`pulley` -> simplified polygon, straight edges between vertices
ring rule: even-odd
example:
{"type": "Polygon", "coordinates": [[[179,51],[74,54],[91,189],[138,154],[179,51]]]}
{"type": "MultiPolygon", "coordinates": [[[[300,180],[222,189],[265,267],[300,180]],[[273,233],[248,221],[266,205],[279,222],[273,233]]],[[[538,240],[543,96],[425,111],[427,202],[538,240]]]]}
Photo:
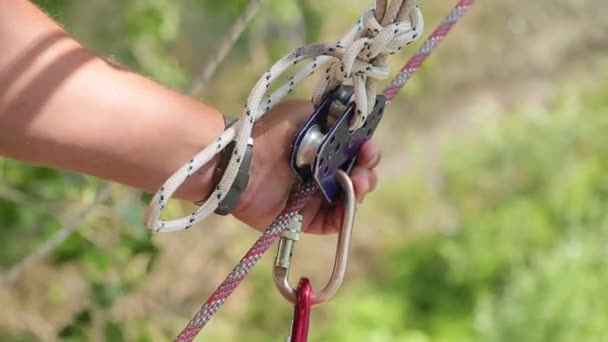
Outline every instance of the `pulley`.
{"type": "Polygon", "coordinates": [[[376,96],[375,106],[367,118],[363,126],[355,130],[350,130],[350,124],[357,109],[352,99],[354,91],[352,86],[342,85],[331,92],[312,114],[296,136],[291,148],[290,165],[302,182],[307,182],[313,179],[318,185],[327,200],[332,203],[337,197],[339,186],[336,180],[336,172],[341,169],[348,174],[354,166],[358,155],[364,143],[372,137],[383,115],[386,102],[385,96],[381,94],[376,96]]]}

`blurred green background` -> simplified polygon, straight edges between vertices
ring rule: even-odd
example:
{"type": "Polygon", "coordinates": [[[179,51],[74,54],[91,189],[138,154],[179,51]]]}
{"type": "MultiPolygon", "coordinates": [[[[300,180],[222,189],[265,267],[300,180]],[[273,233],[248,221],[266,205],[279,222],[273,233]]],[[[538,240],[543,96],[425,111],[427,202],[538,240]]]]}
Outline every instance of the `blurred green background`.
{"type": "MultiPolygon", "coordinates": [[[[360,208],[347,278],[336,299],[313,311],[310,341],[410,341],[608,341],[608,160],[608,4],[603,0],[479,1],[388,110],[376,136],[384,151],[378,188],[360,208]]],[[[114,184],[108,196],[65,242],[0,290],[0,341],[166,341],[175,336],[258,234],[230,218],[214,218],[187,232],[151,237],[142,223],[146,204],[138,191],[114,184]]],[[[40,5],[84,45],[176,90],[187,92],[198,73],[248,1],[180,0],[37,0],[40,5]]],[[[209,84],[201,100],[237,117],[254,82],[279,56],[308,41],[336,41],[367,5],[366,1],[268,0],[209,84]]],[[[27,165],[8,159],[0,159],[0,266],[5,273],[55,234],[73,215],[93,201],[102,182],[94,178],[27,165]]],[[[292,308],[276,293],[270,277],[272,256],[265,257],[198,339],[218,341],[283,341],[289,330],[292,308]]],[[[318,288],[327,279],[336,237],[305,236],[297,247],[293,275],[306,274],[318,288]]],[[[426,37],[452,5],[452,1],[421,1],[427,24],[426,37]]],[[[415,51],[413,47],[390,60],[394,70],[415,51]]],[[[312,81],[298,90],[294,96],[309,97],[312,81]]],[[[171,210],[174,215],[188,209],[186,204],[174,203],[171,210]]]]}

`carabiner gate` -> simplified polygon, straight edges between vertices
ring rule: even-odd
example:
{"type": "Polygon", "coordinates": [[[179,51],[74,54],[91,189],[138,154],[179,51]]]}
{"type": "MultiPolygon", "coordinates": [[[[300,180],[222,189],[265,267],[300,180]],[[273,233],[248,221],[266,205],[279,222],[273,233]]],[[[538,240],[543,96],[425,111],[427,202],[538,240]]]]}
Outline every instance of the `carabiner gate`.
{"type": "MultiPolygon", "coordinates": [[[[341,228],[338,236],[335,259],[332,274],[326,286],[319,292],[312,294],[312,305],[314,306],[325,302],[332,298],[341,285],[344,278],[348,261],[353,226],[356,210],[356,203],[354,187],[347,173],[342,170],[337,170],[335,174],[335,180],[340,187],[344,196],[344,214],[341,228]]],[[[297,215],[283,234],[278,244],[277,255],[273,269],[273,279],[275,284],[282,296],[292,303],[296,304],[296,291],[289,283],[289,269],[295,243],[298,239],[301,231],[302,217],[297,215]]]]}

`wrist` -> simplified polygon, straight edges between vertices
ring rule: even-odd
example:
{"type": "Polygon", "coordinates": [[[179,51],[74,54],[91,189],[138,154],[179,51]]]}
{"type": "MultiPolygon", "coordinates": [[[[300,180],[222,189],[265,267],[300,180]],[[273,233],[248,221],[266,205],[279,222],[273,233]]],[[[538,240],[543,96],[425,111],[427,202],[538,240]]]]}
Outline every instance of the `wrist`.
{"type": "MultiPolygon", "coordinates": [[[[249,182],[250,174],[250,169],[253,158],[253,140],[250,136],[243,151],[236,151],[236,141],[232,141],[226,145],[224,149],[220,151],[214,163],[215,167],[213,173],[212,183],[216,188],[219,203],[215,211],[216,214],[224,216],[233,212],[239,203],[242,194],[245,190],[249,182]],[[225,188],[220,184],[224,176],[231,161],[234,157],[239,165],[231,185],[225,188]]],[[[223,116],[225,130],[232,126],[237,120],[223,116]]],[[[196,205],[203,205],[210,196],[206,196],[205,199],[201,199],[195,202],[196,205]]]]}
{"type": "MultiPolygon", "coordinates": [[[[217,182],[216,177],[216,170],[221,160],[222,154],[218,153],[210,160],[198,170],[191,175],[176,192],[176,197],[193,202],[206,200],[214,190],[217,182]]],[[[218,112],[214,112],[212,119],[205,115],[205,121],[202,126],[212,128],[204,131],[210,131],[214,132],[209,140],[206,134],[200,134],[193,136],[187,149],[190,151],[187,158],[191,158],[212,143],[220,135],[225,131],[225,122],[222,115],[218,112]]],[[[182,160],[179,164],[173,171],[180,167],[190,159],[182,160]]]]}
{"type": "MultiPolygon", "coordinates": [[[[236,141],[231,141],[220,154],[220,159],[215,170],[213,184],[219,184],[226,171],[231,159],[236,156],[239,165],[236,171],[236,176],[229,188],[217,188],[219,193],[224,192],[220,195],[221,199],[215,212],[216,214],[225,216],[233,212],[237,206],[243,193],[247,187],[250,179],[250,170],[253,158],[253,139],[249,138],[244,151],[239,151],[238,156],[235,151],[236,141]]],[[[226,122],[226,127],[230,127],[236,120],[227,119],[226,122]]]]}
{"type": "MultiPolygon", "coordinates": [[[[159,91],[166,92],[168,96],[159,102],[153,101],[148,105],[157,121],[153,123],[152,132],[156,132],[156,146],[164,146],[156,152],[153,148],[150,152],[154,155],[162,150],[161,156],[165,168],[164,175],[158,187],[177,170],[208,146],[212,145],[215,141],[225,130],[224,116],[216,109],[191,97],[174,92],[161,86],[159,91]]],[[[213,180],[214,171],[218,164],[220,156],[216,154],[213,158],[191,174],[177,190],[174,197],[189,201],[194,201],[206,198],[210,195],[215,187],[213,180]]],[[[157,86],[153,82],[151,86],[157,86]]]]}

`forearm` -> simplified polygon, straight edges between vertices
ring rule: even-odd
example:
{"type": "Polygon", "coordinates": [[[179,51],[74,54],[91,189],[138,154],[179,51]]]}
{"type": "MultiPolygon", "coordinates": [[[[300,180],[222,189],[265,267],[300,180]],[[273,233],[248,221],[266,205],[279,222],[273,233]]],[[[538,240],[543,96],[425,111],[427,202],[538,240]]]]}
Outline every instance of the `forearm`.
{"type": "MultiPolygon", "coordinates": [[[[30,163],[65,169],[105,178],[149,191],[155,191],[170,174],[211,141],[223,130],[223,120],[217,111],[187,97],[167,89],[149,80],[108,63],[80,46],[49,19],[25,0],[0,1],[0,48],[3,52],[0,61],[0,154],[30,163]]],[[[211,168],[204,168],[180,190],[180,198],[199,199],[210,190],[211,168]]]]}

